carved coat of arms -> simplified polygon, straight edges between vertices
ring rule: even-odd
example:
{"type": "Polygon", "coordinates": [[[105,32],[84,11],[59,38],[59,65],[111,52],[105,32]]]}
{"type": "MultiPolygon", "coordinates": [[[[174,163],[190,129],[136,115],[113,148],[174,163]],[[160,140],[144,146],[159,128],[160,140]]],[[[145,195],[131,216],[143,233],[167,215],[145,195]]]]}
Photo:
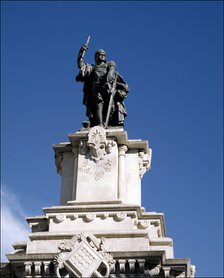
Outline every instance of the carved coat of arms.
{"type": "Polygon", "coordinates": [[[87,233],[82,233],[77,235],[76,235],[69,240],[65,240],[60,243],[58,247],[61,252],[57,255],[56,255],[54,260],[55,266],[55,270],[57,277],[61,278],[62,277],[108,277],[110,272],[110,267],[114,262],[112,257],[103,247],[104,239],[98,240],[94,235],[87,233]]]}
{"type": "Polygon", "coordinates": [[[102,178],[105,174],[110,172],[112,165],[112,159],[108,156],[111,152],[112,148],[116,146],[116,142],[112,140],[106,140],[106,133],[104,129],[100,126],[96,126],[91,129],[88,135],[88,140],[81,143],[80,148],[80,154],[85,156],[85,159],[83,159],[82,168],[83,173],[86,174],[91,175],[96,181],[102,178]]]}

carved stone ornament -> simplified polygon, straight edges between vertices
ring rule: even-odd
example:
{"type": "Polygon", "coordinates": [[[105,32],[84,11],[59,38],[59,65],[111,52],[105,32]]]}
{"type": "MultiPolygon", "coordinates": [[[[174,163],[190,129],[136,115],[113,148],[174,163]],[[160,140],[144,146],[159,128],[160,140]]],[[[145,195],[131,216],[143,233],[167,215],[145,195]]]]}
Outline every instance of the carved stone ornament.
{"type": "Polygon", "coordinates": [[[152,157],[151,149],[149,149],[149,153],[139,152],[139,172],[140,178],[142,178],[146,171],[150,169],[151,165],[151,155],[152,157]]]}
{"type": "Polygon", "coordinates": [[[57,277],[108,277],[110,273],[110,268],[115,262],[110,254],[106,252],[103,246],[105,239],[98,240],[95,236],[89,233],[81,233],[74,236],[69,240],[64,240],[59,243],[58,248],[61,252],[55,256],[54,261],[55,266],[55,270],[57,277]]]}
{"type": "Polygon", "coordinates": [[[57,214],[54,219],[55,224],[56,223],[60,223],[64,221],[66,217],[64,214],[57,214]]]}
{"type": "Polygon", "coordinates": [[[119,221],[123,221],[127,216],[128,215],[124,212],[118,212],[115,216],[115,220],[119,221]]]}
{"type": "Polygon", "coordinates": [[[97,181],[101,179],[105,174],[111,172],[112,163],[110,159],[106,158],[100,160],[96,163],[92,163],[92,162],[93,161],[88,159],[84,160],[82,167],[83,173],[84,173],[93,177],[94,180],[97,181]]]}
{"type": "Polygon", "coordinates": [[[158,265],[152,269],[150,270],[149,271],[149,277],[153,277],[158,275],[160,273],[161,265],[160,264],[158,265]]]}
{"type": "Polygon", "coordinates": [[[96,214],[94,213],[88,213],[85,215],[85,219],[88,223],[89,222],[93,221],[96,217],[96,214]]]}
{"type": "Polygon", "coordinates": [[[104,156],[110,153],[111,152],[111,148],[116,144],[113,140],[107,140],[106,137],[106,133],[105,129],[100,126],[96,126],[92,128],[91,128],[88,134],[88,139],[87,144],[88,150],[85,151],[89,151],[90,156],[96,163],[100,160],[104,158],[104,156]]]}
{"type": "Polygon", "coordinates": [[[149,227],[150,223],[150,221],[146,220],[141,220],[139,221],[138,222],[138,227],[141,229],[147,229],[149,227]]]}
{"type": "Polygon", "coordinates": [[[94,126],[96,127],[91,128],[88,134],[88,141],[80,141],[79,153],[85,156],[85,160],[84,158],[82,168],[83,173],[93,176],[94,180],[98,180],[104,176],[107,173],[111,171],[112,161],[110,157],[107,155],[111,153],[112,148],[116,146],[116,142],[113,140],[106,140],[106,133],[105,129],[99,126],[94,126]]]}
{"type": "Polygon", "coordinates": [[[57,173],[60,175],[62,175],[62,171],[63,159],[63,154],[59,153],[58,153],[56,154],[55,155],[55,164],[57,169],[57,173]]]}

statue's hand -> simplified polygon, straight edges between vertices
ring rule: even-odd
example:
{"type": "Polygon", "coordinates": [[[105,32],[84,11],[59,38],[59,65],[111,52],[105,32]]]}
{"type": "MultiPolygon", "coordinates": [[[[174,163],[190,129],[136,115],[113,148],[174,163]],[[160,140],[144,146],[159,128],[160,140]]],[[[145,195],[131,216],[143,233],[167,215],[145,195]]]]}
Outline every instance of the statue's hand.
{"type": "Polygon", "coordinates": [[[87,44],[83,44],[81,48],[80,47],[80,52],[83,53],[83,52],[88,50],[88,45],[87,44]]]}
{"type": "Polygon", "coordinates": [[[108,94],[112,93],[111,92],[112,87],[110,83],[108,82],[106,82],[104,86],[105,90],[107,90],[108,94]]]}

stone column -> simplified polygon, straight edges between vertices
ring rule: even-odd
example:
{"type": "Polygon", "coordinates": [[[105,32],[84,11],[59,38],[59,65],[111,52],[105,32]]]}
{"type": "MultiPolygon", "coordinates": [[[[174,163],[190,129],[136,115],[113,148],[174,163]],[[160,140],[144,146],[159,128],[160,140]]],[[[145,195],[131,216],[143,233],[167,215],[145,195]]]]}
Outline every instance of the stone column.
{"type": "Polygon", "coordinates": [[[124,277],[128,277],[126,275],[126,271],[125,267],[126,261],[125,259],[120,259],[118,260],[119,264],[119,277],[121,278],[124,277]]]}
{"type": "Polygon", "coordinates": [[[34,262],[34,269],[35,273],[34,277],[39,278],[43,277],[42,276],[41,273],[41,268],[42,262],[40,261],[36,261],[38,262],[34,262]]]}
{"type": "Polygon", "coordinates": [[[145,259],[138,259],[139,267],[139,272],[140,274],[144,274],[145,266],[145,259]]]}
{"type": "Polygon", "coordinates": [[[135,268],[136,260],[134,259],[129,259],[128,262],[129,266],[129,270],[130,274],[131,275],[135,276],[135,268]]]}
{"type": "Polygon", "coordinates": [[[72,196],[72,200],[75,200],[76,198],[77,181],[77,176],[78,162],[78,158],[79,148],[77,147],[73,147],[72,151],[74,160],[74,177],[73,181],[72,196]]]}
{"type": "Polygon", "coordinates": [[[32,266],[32,262],[28,261],[30,262],[24,262],[25,270],[25,277],[28,278],[32,278],[31,271],[32,266]]]}
{"type": "Polygon", "coordinates": [[[172,268],[168,267],[163,267],[164,274],[165,278],[170,278],[170,269],[172,268]]]}
{"type": "Polygon", "coordinates": [[[48,261],[43,261],[43,273],[44,277],[50,277],[50,263],[52,262],[48,261]]]}
{"type": "Polygon", "coordinates": [[[125,167],[125,161],[126,153],[128,149],[126,145],[120,145],[119,147],[118,158],[119,156],[118,167],[118,199],[122,200],[123,201],[125,195],[126,185],[126,181],[125,172],[126,174],[125,167]]]}
{"type": "Polygon", "coordinates": [[[62,174],[62,178],[61,195],[61,205],[66,205],[67,203],[67,201],[72,199],[73,184],[74,174],[74,169],[73,162],[74,164],[72,153],[70,152],[64,152],[63,155],[62,174]]]}

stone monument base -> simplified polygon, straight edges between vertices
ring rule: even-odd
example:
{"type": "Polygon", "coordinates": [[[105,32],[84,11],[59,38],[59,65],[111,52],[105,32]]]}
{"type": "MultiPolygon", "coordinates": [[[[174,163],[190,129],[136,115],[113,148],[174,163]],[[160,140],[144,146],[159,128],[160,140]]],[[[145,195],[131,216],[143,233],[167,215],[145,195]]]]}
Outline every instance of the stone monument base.
{"type": "MultiPolygon", "coordinates": [[[[191,277],[191,268],[189,259],[174,259],[172,239],[166,237],[165,231],[164,216],[162,213],[155,213],[145,212],[144,208],[134,205],[110,204],[75,204],[71,201],[68,206],[59,206],[44,208],[45,216],[26,218],[33,232],[29,235],[30,241],[17,243],[13,245],[16,251],[14,254],[8,254],[7,256],[17,276],[15,277],[74,277],[105,277],[136,277],[140,276],[145,277],[155,276],[162,277],[191,277]],[[87,245],[90,251],[92,251],[95,257],[100,258],[99,262],[106,260],[101,253],[110,254],[110,262],[105,261],[105,266],[98,273],[92,274],[98,270],[94,268],[90,276],[85,276],[86,274],[76,270],[77,266],[69,267],[70,260],[67,264],[65,259],[67,255],[73,256],[77,253],[78,245],[75,248],[70,242],[73,237],[78,238],[83,236],[95,238],[91,242],[97,242],[92,244],[87,239],[87,245]],[[72,276],[62,276],[65,273],[72,276]],[[93,248],[96,244],[97,248],[93,248]]],[[[76,257],[76,263],[82,264],[83,256],[88,262],[88,256],[83,253],[82,246],[80,246],[80,255],[76,257]]]]}
{"type": "Polygon", "coordinates": [[[166,237],[164,218],[163,213],[147,212],[141,205],[141,179],[146,171],[150,169],[152,151],[148,147],[148,142],[140,140],[128,140],[127,134],[122,128],[104,129],[100,125],[90,129],[86,128],[69,135],[69,142],[52,145],[55,152],[55,161],[58,173],[62,176],[61,193],[61,205],[43,209],[44,216],[29,217],[27,220],[32,232],[29,236],[30,241],[17,243],[13,245],[15,252],[7,255],[10,262],[9,267],[4,268],[9,277],[128,277],[194,277],[194,269],[189,259],[175,259],[173,252],[173,242],[171,238],[166,237]]]}

